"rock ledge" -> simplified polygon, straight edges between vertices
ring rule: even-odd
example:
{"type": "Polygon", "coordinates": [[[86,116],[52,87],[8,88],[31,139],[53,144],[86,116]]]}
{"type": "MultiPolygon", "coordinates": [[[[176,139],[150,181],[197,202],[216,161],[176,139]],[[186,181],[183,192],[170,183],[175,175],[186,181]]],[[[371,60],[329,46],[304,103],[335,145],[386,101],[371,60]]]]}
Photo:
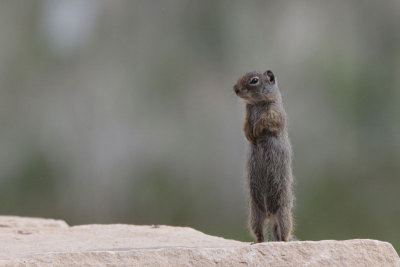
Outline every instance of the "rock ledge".
{"type": "Polygon", "coordinates": [[[0,216],[0,266],[177,266],[330,266],[400,266],[400,260],[396,252],[390,243],[373,240],[363,239],[340,241],[331,240],[317,241],[298,241],[285,243],[273,242],[252,245],[248,243],[225,239],[208,235],[187,227],[181,227],[161,226],[157,227],[116,224],[112,225],[96,225],[68,226],[65,222],[58,220],[4,216],[0,216]]]}

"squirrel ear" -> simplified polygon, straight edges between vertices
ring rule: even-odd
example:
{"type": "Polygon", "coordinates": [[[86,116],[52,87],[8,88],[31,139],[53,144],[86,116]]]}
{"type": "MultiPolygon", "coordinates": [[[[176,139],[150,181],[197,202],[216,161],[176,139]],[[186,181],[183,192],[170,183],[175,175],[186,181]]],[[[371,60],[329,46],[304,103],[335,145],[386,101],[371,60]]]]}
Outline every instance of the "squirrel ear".
{"type": "Polygon", "coordinates": [[[273,83],[275,82],[275,77],[271,70],[267,70],[264,74],[267,78],[268,76],[269,81],[273,83]]]}

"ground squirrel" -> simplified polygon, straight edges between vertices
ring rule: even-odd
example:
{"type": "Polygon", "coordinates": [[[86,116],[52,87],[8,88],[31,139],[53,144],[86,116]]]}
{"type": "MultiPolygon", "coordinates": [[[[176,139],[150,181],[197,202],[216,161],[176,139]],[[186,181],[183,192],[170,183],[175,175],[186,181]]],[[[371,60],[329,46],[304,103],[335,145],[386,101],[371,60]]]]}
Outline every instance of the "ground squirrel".
{"type": "Polygon", "coordinates": [[[286,241],[291,240],[293,195],[292,190],[291,147],[287,132],[286,115],[282,102],[281,94],[274,74],[269,70],[263,73],[259,72],[250,72],[241,77],[233,88],[235,92],[246,104],[246,113],[244,125],[244,132],[250,146],[247,162],[247,175],[249,190],[250,214],[249,227],[256,238],[256,242],[264,242],[264,224],[267,219],[271,222],[271,241],[286,241]]]}

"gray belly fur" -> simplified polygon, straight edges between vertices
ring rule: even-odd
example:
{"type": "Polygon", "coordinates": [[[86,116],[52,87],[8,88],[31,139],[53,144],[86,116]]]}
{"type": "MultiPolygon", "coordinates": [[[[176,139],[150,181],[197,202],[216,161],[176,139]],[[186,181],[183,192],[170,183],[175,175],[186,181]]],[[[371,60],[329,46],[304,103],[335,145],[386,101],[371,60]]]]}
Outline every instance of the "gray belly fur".
{"type": "Polygon", "coordinates": [[[291,206],[293,201],[291,197],[292,176],[292,172],[290,168],[291,164],[291,152],[289,140],[286,131],[285,131],[276,136],[266,135],[258,139],[256,144],[251,144],[248,159],[248,181],[250,186],[250,190],[256,191],[258,195],[263,196],[258,199],[258,202],[265,202],[263,203],[256,203],[260,206],[264,205],[265,209],[269,215],[275,214],[280,207],[285,206],[291,206]]]}

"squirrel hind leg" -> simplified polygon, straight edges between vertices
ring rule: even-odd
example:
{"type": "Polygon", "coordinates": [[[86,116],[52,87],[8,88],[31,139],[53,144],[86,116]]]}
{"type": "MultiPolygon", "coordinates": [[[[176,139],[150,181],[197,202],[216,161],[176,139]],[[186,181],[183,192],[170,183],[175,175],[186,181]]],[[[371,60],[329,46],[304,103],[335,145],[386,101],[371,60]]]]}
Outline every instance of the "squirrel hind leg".
{"type": "Polygon", "coordinates": [[[292,229],[292,218],[290,210],[280,208],[282,209],[279,209],[275,216],[275,221],[272,228],[272,236],[275,242],[276,241],[290,241],[292,229]]]}
{"type": "Polygon", "coordinates": [[[264,223],[266,218],[266,214],[265,211],[260,210],[257,206],[253,205],[251,205],[250,214],[249,226],[252,232],[256,239],[256,242],[259,243],[264,242],[264,223]]]}

